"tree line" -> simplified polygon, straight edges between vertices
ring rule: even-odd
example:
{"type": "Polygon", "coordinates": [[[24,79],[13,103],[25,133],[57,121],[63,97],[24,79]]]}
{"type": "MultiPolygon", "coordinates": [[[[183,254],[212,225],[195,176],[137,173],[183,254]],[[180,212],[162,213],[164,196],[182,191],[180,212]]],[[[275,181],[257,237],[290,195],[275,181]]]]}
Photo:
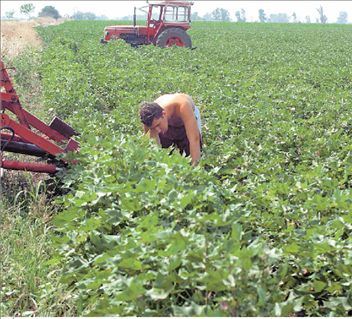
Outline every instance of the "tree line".
{"type": "MultiPolygon", "coordinates": [[[[105,15],[98,16],[91,12],[84,12],[78,11],[69,16],[64,17],[76,20],[106,20],[108,19],[105,15]]],[[[56,19],[56,20],[62,17],[59,12],[55,7],[51,6],[46,6],[39,12],[38,17],[50,17],[56,19]]],[[[19,13],[26,16],[29,19],[33,17],[32,15],[35,9],[34,3],[27,3],[20,6],[19,13]]],[[[16,12],[14,9],[9,11],[5,12],[5,17],[8,19],[13,19],[16,12]]]]}
{"type": "MultiPolygon", "coordinates": [[[[294,11],[292,14],[282,13],[275,13],[268,15],[265,13],[264,9],[258,9],[258,22],[265,23],[265,22],[282,23],[287,23],[291,22],[296,23],[302,22],[307,23],[311,23],[311,19],[310,16],[306,16],[304,21],[298,21],[296,13],[294,11]]],[[[210,13],[206,13],[204,16],[200,16],[197,12],[192,13],[192,21],[231,21],[230,14],[229,10],[222,8],[218,8],[210,13]]],[[[317,8],[318,16],[315,21],[316,23],[320,23],[324,24],[328,22],[328,19],[324,12],[323,6],[319,6],[321,7],[317,8]]],[[[247,22],[246,12],[243,8],[236,11],[235,14],[236,22],[247,22]]],[[[343,24],[348,24],[348,15],[346,11],[341,11],[337,18],[336,23],[343,24]]]]}
{"type": "MultiPolygon", "coordinates": [[[[265,22],[282,23],[287,23],[291,22],[296,23],[302,22],[307,23],[311,23],[311,19],[310,16],[306,16],[304,21],[298,21],[296,13],[294,12],[290,15],[286,13],[275,13],[268,15],[265,13],[264,9],[258,9],[258,22],[265,23],[265,22]]],[[[194,21],[231,21],[229,10],[222,8],[217,8],[211,12],[201,16],[196,12],[192,13],[191,20],[194,21]]],[[[97,16],[91,12],[84,12],[78,11],[73,14],[74,15],[67,17],[76,20],[107,20],[107,16],[97,16]]],[[[61,18],[61,16],[56,8],[52,6],[46,6],[39,12],[38,17],[51,17],[55,19],[61,18]]],[[[30,18],[35,8],[35,6],[31,3],[25,3],[20,8],[20,13],[30,18]]],[[[322,5],[317,9],[318,15],[315,22],[324,24],[328,22],[328,18],[325,14],[322,5]]],[[[236,11],[235,14],[236,22],[247,22],[246,12],[243,8],[236,11]]],[[[346,11],[341,11],[337,18],[336,23],[343,24],[348,24],[348,15],[346,11]]],[[[5,13],[5,17],[11,20],[14,16],[16,10],[11,10],[5,13]]],[[[120,18],[123,20],[130,20],[132,16],[127,16],[120,18]]],[[[137,19],[145,19],[146,15],[137,16],[137,19]]]]}

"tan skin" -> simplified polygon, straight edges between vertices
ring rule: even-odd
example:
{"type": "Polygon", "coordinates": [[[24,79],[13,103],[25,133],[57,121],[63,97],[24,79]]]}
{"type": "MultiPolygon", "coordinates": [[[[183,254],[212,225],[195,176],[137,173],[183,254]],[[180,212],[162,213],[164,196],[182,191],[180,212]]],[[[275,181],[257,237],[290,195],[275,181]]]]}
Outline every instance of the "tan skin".
{"type": "Polygon", "coordinates": [[[173,125],[184,125],[189,142],[190,148],[190,153],[193,165],[197,165],[200,159],[201,154],[200,149],[200,134],[195,116],[193,110],[194,103],[192,99],[189,95],[181,93],[177,93],[173,94],[169,94],[163,95],[156,99],[154,102],[158,103],[164,110],[161,118],[153,120],[151,127],[144,126],[144,131],[145,133],[149,132],[150,137],[155,139],[160,145],[159,133],[165,133],[168,129],[169,123],[173,125]]]}

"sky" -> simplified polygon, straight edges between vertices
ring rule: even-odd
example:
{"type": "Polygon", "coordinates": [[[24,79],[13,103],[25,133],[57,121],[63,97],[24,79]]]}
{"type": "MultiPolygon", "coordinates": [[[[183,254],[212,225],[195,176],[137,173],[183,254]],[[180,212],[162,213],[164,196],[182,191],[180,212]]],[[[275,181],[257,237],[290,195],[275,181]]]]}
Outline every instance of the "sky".
{"type": "MultiPolygon", "coordinates": [[[[276,13],[286,13],[290,16],[294,13],[296,13],[298,21],[306,22],[306,16],[310,16],[311,22],[315,22],[319,15],[316,9],[322,6],[328,19],[328,23],[332,23],[336,22],[338,16],[341,11],[346,11],[348,14],[348,22],[352,24],[352,1],[263,1],[215,1],[193,0],[194,4],[192,8],[192,12],[197,12],[201,16],[211,12],[217,8],[223,8],[229,10],[231,19],[235,20],[235,12],[244,8],[248,22],[258,21],[258,9],[264,9],[266,16],[276,13]]],[[[1,0],[1,16],[5,16],[5,12],[15,10],[14,17],[21,18],[25,18],[20,13],[20,5],[27,3],[34,3],[35,9],[32,15],[36,17],[43,7],[48,6],[54,6],[59,12],[61,16],[70,15],[77,11],[86,12],[91,12],[98,16],[105,16],[110,19],[114,19],[125,16],[132,15],[134,5],[138,8],[146,5],[146,1],[52,1],[48,0],[36,1],[13,1],[1,0]]]]}

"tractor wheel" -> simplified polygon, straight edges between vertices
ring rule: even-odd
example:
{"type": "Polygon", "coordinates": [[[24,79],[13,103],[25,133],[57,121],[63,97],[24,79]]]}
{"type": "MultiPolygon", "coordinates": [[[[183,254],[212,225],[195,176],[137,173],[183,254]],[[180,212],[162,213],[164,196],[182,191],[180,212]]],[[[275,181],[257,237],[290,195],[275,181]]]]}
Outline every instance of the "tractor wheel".
{"type": "Polygon", "coordinates": [[[170,47],[174,45],[182,47],[192,48],[192,42],[190,36],[183,30],[179,28],[171,28],[164,30],[158,37],[156,41],[156,45],[160,47],[170,47]]]}

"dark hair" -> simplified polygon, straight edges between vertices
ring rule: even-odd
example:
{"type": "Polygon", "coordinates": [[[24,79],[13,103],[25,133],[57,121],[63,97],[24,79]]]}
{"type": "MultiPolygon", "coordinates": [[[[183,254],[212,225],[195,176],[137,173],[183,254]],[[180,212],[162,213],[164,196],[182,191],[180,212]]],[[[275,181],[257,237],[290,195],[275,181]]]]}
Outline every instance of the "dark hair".
{"type": "Polygon", "coordinates": [[[154,119],[158,119],[162,117],[163,109],[160,105],[154,102],[142,102],[140,106],[140,118],[142,123],[149,127],[151,126],[154,119]]]}

